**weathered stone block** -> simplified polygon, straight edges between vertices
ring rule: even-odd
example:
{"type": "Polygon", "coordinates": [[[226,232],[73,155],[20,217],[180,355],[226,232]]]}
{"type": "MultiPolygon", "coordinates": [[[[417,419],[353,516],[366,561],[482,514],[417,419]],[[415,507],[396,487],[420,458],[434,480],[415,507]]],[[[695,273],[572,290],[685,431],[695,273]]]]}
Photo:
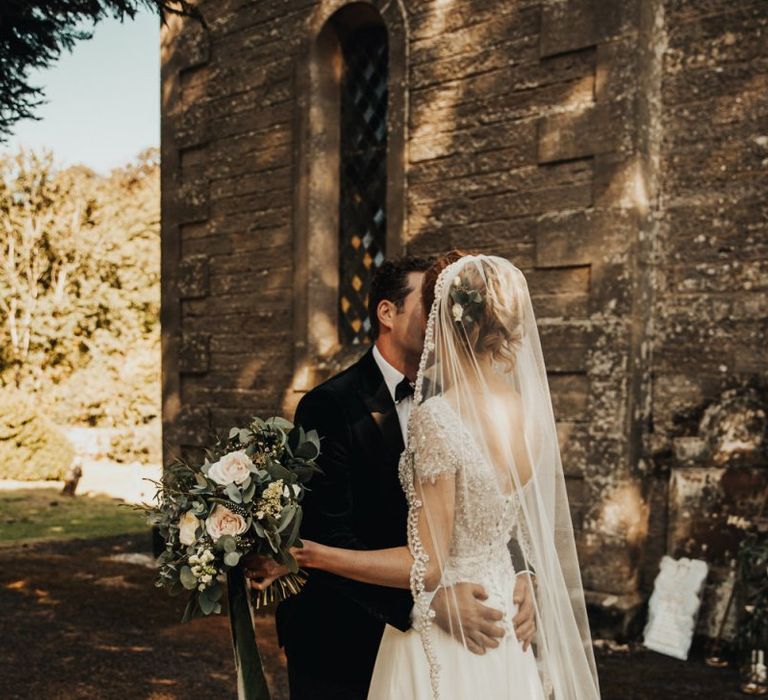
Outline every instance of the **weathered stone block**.
{"type": "Polygon", "coordinates": [[[179,354],[179,371],[183,373],[204,373],[208,371],[209,365],[209,343],[210,335],[206,333],[183,333],[179,354]]]}
{"type": "Polygon", "coordinates": [[[583,265],[614,258],[628,250],[636,224],[628,213],[599,210],[588,210],[568,213],[559,216],[550,214],[539,219],[536,226],[536,267],[543,268],[583,265]]]}
{"type": "Polygon", "coordinates": [[[193,255],[181,258],[179,273],[179,294],[180,298],[197,298],[206,296],[209,290],[208,257],[204,255],[193,255]]]}
{"type": "Polygon", "coordinates": [[[550,389],[553,401],[553,408],[556,420],[561,421],[588,422],[589,416],[586,411],[589,395],[589,377],[584,374],[554,374],[549,377],[550,389]]]}
{"type": "Polygon", "coordinates": [[[207,180],[187,183],[178,183],[176,190],[171,195],[172,199],[169,198],[168,206],[173,212],[175,220],[180,223],[188,223],[205,221],[209,215],[209,188],[207,180]]]}
{"type": "Polygon", "coordinates": [[[587,358],[590,346],[590,333],[584,326],[564,324],[540,324],[539,328],[545,364],[549,372],[585,372],[587,365],[587,358]]]}
{"type": "Polygon", "coordinates": [[[589,441],[588,428],[588,422],[579,422],[557,421],[556,426],[559,445],[564,472],[568,477],[584,477],[586,470],[586,455],[589,441]]]}
{"type": "Polygon", "coordinates": [[[174,427],[168,437],[173,444],[184,446],[194,446],[203,447],[209,445],[211,436],[210,409],[206,407],[193,405],[185,402],[182,407],[174,427]]]}
{"type": "Polygon", "coordinates": [[[591,107],[582,111],[567,112],[544,117],[538,121],[538,163],[546,163],[587,157],[594,154],[597,148],[597,143],[601,136],[600,132],[595,130],[594,126],[598,113],[598,107],[591,107]]]}
{"type": "Polygon", "coordinates": [[[631,31],[637,27],[638,2],[615,0],[559,0],[546,4],[542,9],[541,46],[540,53],[544,56],[571,51],[603,42],[607,39],[631,31]]]}

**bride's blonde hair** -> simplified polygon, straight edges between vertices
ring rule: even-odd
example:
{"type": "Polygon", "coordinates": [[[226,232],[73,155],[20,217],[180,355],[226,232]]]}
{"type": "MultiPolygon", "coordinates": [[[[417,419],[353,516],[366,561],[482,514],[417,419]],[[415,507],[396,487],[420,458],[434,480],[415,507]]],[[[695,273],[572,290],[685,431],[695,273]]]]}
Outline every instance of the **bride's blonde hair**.
{"type": "MultiPolygon", "coordinates": [[[[522,273],[514,267],[495,265],[489,260],[481,258],[475,263],[465,264],[458,275],[462,289],[478,292],[482,301],[474,304],[470,312],[472,322],[456,321],[453,326],[464,344],[477,356],[489,355],[494,362],[498,362],[510,371],[514,369],[518,352],[521,348],[524,334],[524,295],[526,284],[522,273]]],[[[422,295],[425,312],[428,314],[434,300],[435,284],[442,270],[458,260],[472,254],[457,250],[452,250],[439,258],[425,274],[422,295]]],[[[446,285],[453,285],[454,279],[446,280],[446,285]]],[[[449,307],[444,313],[453,313],[449,307]]]]}

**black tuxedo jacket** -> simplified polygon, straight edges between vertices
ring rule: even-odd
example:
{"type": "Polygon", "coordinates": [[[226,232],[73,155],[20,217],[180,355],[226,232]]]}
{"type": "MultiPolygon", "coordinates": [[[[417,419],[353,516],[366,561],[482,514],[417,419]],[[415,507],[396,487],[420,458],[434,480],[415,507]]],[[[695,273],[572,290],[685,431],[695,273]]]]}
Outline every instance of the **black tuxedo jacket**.
{"type": "MultiPolygon", "coordinates": [[[[321,437],[321,454],[317,462],[324,473],[313,476],[303,502],[302,537],[329,545],[353,549],[379,549],[406,545],[407,504],[398,477],[398,460],[404,445],[395,406],[370,349],[359,361],[306,394],[298,405],[294,421],[307,430],[316,429],[321,437]]],[[[412,600],[410,591],[360,583],[313,569],[303,591],[279,604],[276,617],[279,642],[284,647],[288,661],[292,700],[305,697],[365,698],[385,622],[403,630],[409,629],[412,600]],[[307,685],[307,693],[298,690],[307,685]]]]}

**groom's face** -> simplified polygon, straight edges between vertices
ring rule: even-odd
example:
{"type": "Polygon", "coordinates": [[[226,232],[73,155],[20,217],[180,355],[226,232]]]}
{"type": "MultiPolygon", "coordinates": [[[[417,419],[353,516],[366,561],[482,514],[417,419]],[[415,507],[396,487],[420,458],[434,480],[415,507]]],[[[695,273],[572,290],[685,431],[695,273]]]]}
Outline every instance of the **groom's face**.
{"type": "Polygon", "coordinates": [[[397,313],[392,322],[392,333],[393,339],[401,349],[409,355],[418,357],[421,353],[423,346],[426,322],[423,308],[421,291],[424,273],[420,272],[409,272],[408,277],[410,291],[404,301],[402,309],[397,313]]]}

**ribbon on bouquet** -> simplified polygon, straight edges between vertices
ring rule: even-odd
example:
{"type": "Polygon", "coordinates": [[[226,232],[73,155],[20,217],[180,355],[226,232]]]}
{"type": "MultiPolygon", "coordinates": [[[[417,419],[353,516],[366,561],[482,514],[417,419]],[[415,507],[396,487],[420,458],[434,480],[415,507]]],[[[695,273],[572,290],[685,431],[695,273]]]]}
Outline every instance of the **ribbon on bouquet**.
{"type": "Polygon", "coordinates": [[[254,629],[254,612],[251,604],[249,588],[242,567],[236,566],[227,572],[227,582],[229,617],[237,676],[238,700],[270,700],[270,695],[256,641],[254,629]]]}

